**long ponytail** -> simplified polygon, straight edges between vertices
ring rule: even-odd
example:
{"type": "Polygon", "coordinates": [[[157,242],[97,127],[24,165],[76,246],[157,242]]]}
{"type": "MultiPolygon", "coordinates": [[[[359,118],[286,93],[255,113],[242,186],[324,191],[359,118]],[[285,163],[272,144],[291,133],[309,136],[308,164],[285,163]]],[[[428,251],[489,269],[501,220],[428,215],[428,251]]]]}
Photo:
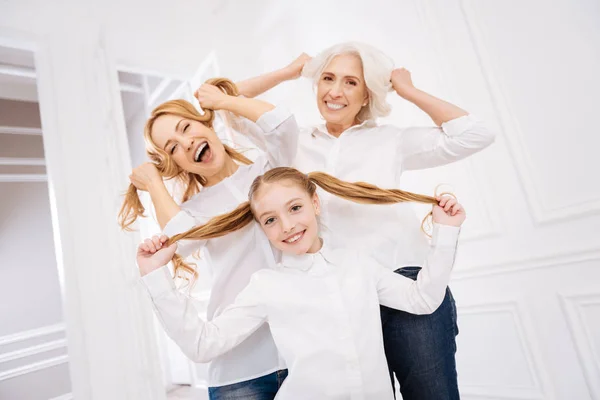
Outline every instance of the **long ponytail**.
{"type": "MultiPolygon", "coordinates": [[[[439,204],[435,197],[418,194],[397,189],[383,189],[371,184],[363,182],[347,182],[322,172],[313,172],[306,175],[295,169],[284,167],[279,167],[270,170],[255,179],[251,186],[249,194],[249,201],[241,204],[231,212],[214,217],[205,224],[173,236],[168,241],[169,245],[180,240],[205,240],[224,236],[241,229],[251,223],[254,219],[251,203],[253,197],[263,184],[287,181],[296,184],[305,190],[311,197],[316,191],[316,185],[334,195],[356,203],[369,204],[393,204],[403,202],[416,202],[428,204],[439,204]]],[[[177,274],[180,267],[175,264],[175,273],[177,274]]]]}

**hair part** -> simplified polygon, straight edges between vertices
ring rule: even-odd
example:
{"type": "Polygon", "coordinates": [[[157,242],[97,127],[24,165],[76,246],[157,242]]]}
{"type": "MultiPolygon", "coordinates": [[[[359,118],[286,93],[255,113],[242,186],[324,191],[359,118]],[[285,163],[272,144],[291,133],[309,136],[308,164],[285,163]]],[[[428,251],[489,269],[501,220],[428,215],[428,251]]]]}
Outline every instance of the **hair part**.
{"type": "Polygon", "coordinates": [[[302,75],[312,80],[314,85],[317,85],[323,72],[334,58],[340,55],[351,54],[356,56],[360,59],[363,69],[363,73],[366,86],[368,93],[368,104],[361,109],[357,115],[357,120],[361,121],[372,120],[389,115],[391,111],[391,106],[386,100],[388,92],[392,91],[392,86],[390,81],[392,72],[394,68],[394,63],[389,57],[379,50],[372,46],[358,42],[345,42],[330,47],[322,51],[308,62],[303,68],[302,75]]]}

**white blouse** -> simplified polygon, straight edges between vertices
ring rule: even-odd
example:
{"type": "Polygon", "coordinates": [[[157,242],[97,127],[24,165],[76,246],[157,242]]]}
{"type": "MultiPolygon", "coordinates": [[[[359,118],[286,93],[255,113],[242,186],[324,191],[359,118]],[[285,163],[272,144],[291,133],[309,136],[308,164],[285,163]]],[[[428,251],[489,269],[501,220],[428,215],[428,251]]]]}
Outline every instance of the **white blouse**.
{"type": "MultiPolygon", "coordinates": [[[[294,166],[303,172],[321,171],[350,182],[363,181],[385,188],[401,188],[400,179],[402,172],[406,170],[424,169],[442,165],[462,159],[483,149],[493,143],[495,135],[485,124],[469,114],[444,123],[441,127],[411,128],[400,128],[390,125],[379,125],[372,120],[348,129],[337,138],[329,134],[324,125],[301,130],[298,151],[294,166]]],[[[428,250],[428,241],[420,229],[420,221],[410,203],[401,203],[393,205],[364,205],[343,200],[319,189],[318,193],[322,203],[322,237],[334,247],[356,247],[375,254],[379,262],[390,269],[411,265],[418,266],[428,250]]]]}
{"type": "MultiPolygon", "coordinates": [[[[293,115],[286,109],[277,107],[260,117],[256,124],[261,129],[244,133],[257,135],[251,139],[259,142],[266,155],[259,157],[252,165],[241,165],[233,175],[213,186],[205,187],[191,199],[181,205],[181,211],[167,223],[163,232],[168,237],[205,223],[213,217],[233,210],[241,203],[247,201],[249,188],[255,178],[273,167],[289,165],[297,149],[298,126],[293,115]]],[[[220,238],[201,241],[180,241],[177,253],[185,258],[200,249],[213,275],[213,281],[206,315],[210,321],[219,315],[236,297],[248,283],[252,273],[275,264],[270,244],[257,224],[253,223],[241,230],[220,238]]],[[[256,331],[245,343],[228,353],[214,359],[208,368],[208,385],[221,386],[256,378],[285,368],[278,354],[269,329],[266,325],[256,331]]],[[[189,323],[182,319],[176,321],[177,325],[165,327],[168,332],[187,331],[189,323]]],[[[189,347],[189,336],[171,335],[182,349],[189,347]]],[[[168,310],[178,315],[189,311],[189,306],[182,302],[180,310],[168,310]]],[[[161,304],[154,302],[156,315],[165,314],[161,304]]]]}
{"type": "Polygon", "coordinates": [[[184,296],[176,290],[168,269],[164,267],[145,276],[143,280],[157,308],[157,313],[168,334],[179,343],[186,354],[195,361],[205,362],[233,350],[250,335],[268,323],[280,353],[289,369],[289,374],[276,396],[280,400],[337,399],[393,400],[393,396],[383,345],[379,304],[417,314],[428,314],[436,310],[443,300],[453,265],[460,228],[435,224],[430,250],[416,281],[391,272],[372,259],[352,250],[333,250],[326,245],[317,253],[298,256],[283,255],[281,263],[272,268],[260,270],[253,275],[249,284],[223,312],[208,322],[203,321],[184,296]]]}

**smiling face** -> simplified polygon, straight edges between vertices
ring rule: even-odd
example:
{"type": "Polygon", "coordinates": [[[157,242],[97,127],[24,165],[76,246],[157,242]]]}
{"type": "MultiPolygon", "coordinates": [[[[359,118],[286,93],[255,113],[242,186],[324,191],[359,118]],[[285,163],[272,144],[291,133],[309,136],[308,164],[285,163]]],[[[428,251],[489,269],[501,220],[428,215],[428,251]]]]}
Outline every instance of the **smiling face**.
{"type": "Polygon", "coordinates": [[[317,194],[310,195],[304,188],[288,180],[262,184],[260,188],[253,194],[251,202],[253,214],[273,246],[286,253],[298,254],[313,253],[319,250],[322,245],[318,235],[318,226],[317,217],[320,211],[320,204],[317,194]]]}
{"type": "Polygon", "coordinates": [[[360,111],[368,102],[368,91],[365,82],[362,63],[360,58],[354,54],[343,54],[335,56],[322,72],[317,85],[317,102],[320,113],[326,121],[328,125],[335,125],[342,126],[344,130],[358,123],[357,116],[360,111]]]}
{"type": "Polygon", "coordinates": [[[227,157],[224,146],[212,129],[197,121],[170,114],[166,114],[157,118],[153,123],[150,135],[154,144],[165,151],[181,169],[191,173],[197,174],[209,180],[210,178],[223,170],[227,157]]]}

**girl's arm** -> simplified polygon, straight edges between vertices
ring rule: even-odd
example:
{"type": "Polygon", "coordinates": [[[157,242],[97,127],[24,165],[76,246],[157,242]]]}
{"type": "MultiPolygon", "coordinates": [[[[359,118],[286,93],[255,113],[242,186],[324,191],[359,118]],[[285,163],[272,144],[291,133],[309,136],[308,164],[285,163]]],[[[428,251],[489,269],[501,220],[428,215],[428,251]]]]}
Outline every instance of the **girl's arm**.
{"type": "Polygon", "coordinates": [[[232,349],[244,341],[266,321],[266,313],[259,301],[259,290],[255,290],[257,283],[252,280],[246,288],[238,295],[235,302],[224,310],[222,314],[210,321],[204,321],[199,315],[197,310],[194,306],[192,299],[184,295],[176,289],[168,267],[159,265],[169,262],[175,251],[176,245],[162,249],[162,245],[168,238],[164,236],[161,238],[155,237],[139,246],[137,259],[143,282],[151,298],[155,312],[167,334],[182,350],[187,357],[196,362],[208,362],[232,349]]]}
{"type": "Polygon", "coordinates": [[[375,268],[370,268],[370,273],[374,274],[380,303],[385,306],[416,314],[429,314],[434,312],[443,301],[450,278],[454,262],[460,228],[435,224],[432,241],[429,252],[416,281],[396,273],[375,263],[375,268]]]}
{"type": "Polygon", "coordinates": [[[434,228],[429,252],[415,281],[393,272],[381,266],[372,269],[375,279],[380,303],[385,306],[416,314],[426,314],[433,313],[443,301],[450,278],[455,258],[460,228],[466,217],[464,210],[453,197],[444,197],[439,200],[439,205],[433,206],[433,214],[434,228]]]}

